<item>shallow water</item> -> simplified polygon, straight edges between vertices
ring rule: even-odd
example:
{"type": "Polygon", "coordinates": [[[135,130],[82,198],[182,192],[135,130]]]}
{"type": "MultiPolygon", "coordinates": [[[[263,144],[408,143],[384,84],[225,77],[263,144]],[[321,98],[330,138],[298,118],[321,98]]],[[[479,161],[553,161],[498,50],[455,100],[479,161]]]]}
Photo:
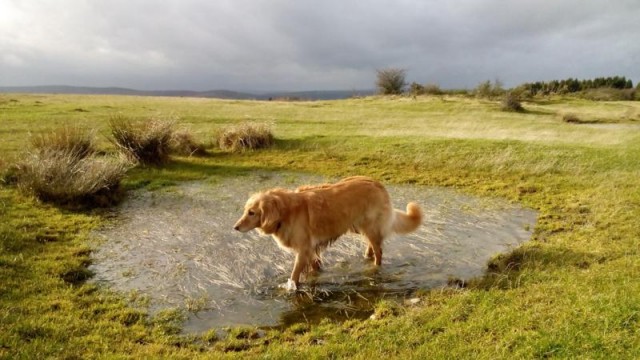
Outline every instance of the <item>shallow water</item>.
{"type": "Polygon", "coordinates": [[[536,219],[536,212],[499,200],[466,196],[446,189],[406,185],[387,187],[396,208],[404,209],[408,201],[417,201],[426,213],[423,225],[413,234],[391,237],[384,242],[383,266],[377,270],[363,255],[366,244],[358,235],[345,235],[324,253],[323,272],[303,280],[303,291],[291,295],[277,286],[286,282],[293,263],[293,255],[280,249],[271,237],[259,235],[255,230],[243,235],[231,228],[240,215],[249,193],[276,186],[294,188],[299,185],[325,182],[324,178],[305,175],[262,172],[216,182],[189,182],[156,192],[138,191],[117,209],[115,222],[97,233],[103,240],[94,253],[92,269],[96,274],[95,280],[118,290],[148,297],[152,311],[175,306],[186,309],[190,313],[184,329],[188,332],[229,325],[275,326],[298,321],[316,321],[324,317],[343,318],[368,316],[379,299],[387,297],[405,298],[417,289],[443,286],[451,277],[463,280],[482,275],[490,258],[529,239],[536,219]]]}

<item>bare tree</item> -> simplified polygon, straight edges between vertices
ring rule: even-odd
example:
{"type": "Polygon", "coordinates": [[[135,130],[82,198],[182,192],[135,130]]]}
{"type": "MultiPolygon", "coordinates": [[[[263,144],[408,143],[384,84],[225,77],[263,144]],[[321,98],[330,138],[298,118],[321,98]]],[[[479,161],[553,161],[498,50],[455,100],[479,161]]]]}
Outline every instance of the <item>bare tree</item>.
{"type": "Polygon", "coordinates": [[[405,77],[406,79],[406,70],[397,68],[387,68],[383,69],[377,69],[377,76],[376,85],[378,92],[384,95],[389,95],[402,94],[406,84],[405,77]]]}

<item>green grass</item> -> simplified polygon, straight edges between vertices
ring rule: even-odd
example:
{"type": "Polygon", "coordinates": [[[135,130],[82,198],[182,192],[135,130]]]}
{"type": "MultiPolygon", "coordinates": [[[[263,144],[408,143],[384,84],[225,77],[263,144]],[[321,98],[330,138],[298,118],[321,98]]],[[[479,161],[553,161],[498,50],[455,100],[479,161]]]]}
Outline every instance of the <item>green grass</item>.
{"type": "Polygon", "coordinates": [[[259,334],[255,329],[233,329],[225,339],[208,332],[200,336],[179,336],[180,312],[169,310],[152,317],[128,297],[87,283],[91,230],[110,220],[100,212],[73,212],[37,202],[8,185],[0,188],[0,358],[93,358],[97,357],[214,358],[226,357],[397,358],[636,358],[640,356],[640,220],[640,102],[596,102],[567,98],[525,103],[526,113],[502,113],[499,102],[456,97],[370,98],[324,102],[255,102],[200,99],[95,96],[2,95],[18,101],[0,101],[0,150],[5,164],[28,143],[30,134],[43,133],[64,125],[89,127],[104,135],[97,146],[107,152],[115,150],[107,139],[109,118],[115,114],[137,117],[170,117],[193,130],[198,142],[209,143],[217,128],[249,120],[272,123],[277,144],[268,150],[235,154],[212,150],[207,157],[179,157],[163,168],[135,168],[124,182],[125,188],[160,188],[181,181],[236,176],[256,168],[299,170],[333,176],[370,175],[389,183],[409,183],[453,187],[469,194],[504,197],[540,211],[532,241],[491,261],[486,276],[472,281],[466,288],[424,291],[418,306],[402,307],[387,303],[379,304],[376,320],[300,325],[259,334]],[[564,112],[608,124],[601,126],[563,123],[564,112]]]}

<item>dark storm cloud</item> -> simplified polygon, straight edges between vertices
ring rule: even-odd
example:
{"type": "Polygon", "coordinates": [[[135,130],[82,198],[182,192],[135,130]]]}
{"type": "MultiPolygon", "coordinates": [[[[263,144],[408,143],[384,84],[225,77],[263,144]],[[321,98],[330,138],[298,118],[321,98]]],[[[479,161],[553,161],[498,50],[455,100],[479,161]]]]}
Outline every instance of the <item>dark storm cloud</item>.
{"type": "Polygon", "coordinates": [[[409,81],[438,83],[446,87],[472,87],[482,80],[498,78],[508,85],[528,81],[570,77],[589,77],[618,74],[640,80],[637,64],[640,59],[640,3],[633,1],[524,0],[520,1],[488,0],[434,1],[211,1],[199,0],[177,1],[85,1],[5,0],[0,5],[0,85],[66,84],[96,86],[125,86],[143,89],[155,88],[264,90],[271,89],[347,89],[372,87],[376,68],[391,66],[407,68],[409,81]]]}

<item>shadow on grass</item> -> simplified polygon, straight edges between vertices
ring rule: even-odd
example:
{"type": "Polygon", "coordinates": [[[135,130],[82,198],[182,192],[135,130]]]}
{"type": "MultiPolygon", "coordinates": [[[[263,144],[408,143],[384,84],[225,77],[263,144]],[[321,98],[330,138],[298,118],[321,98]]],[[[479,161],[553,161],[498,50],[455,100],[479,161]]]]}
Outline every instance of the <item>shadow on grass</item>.
{"type": "Polygon", "coordinates": [[[548,110],[544,110],[536,109],[534,110],[528,109],[525,107],[524,111],[520,112],[523,114],[530,115],[536,115],[545,116],[549,115],[552,116],[556,114],[556,112],[554,111],[548,110]]]}
{"type": "Polygon", "coordinates": [[[485,276],[471,281],[467,285],[471,288],[482,289],[486,290],[491,289],[512,289],[521,286],[523,274],[532,270],[542,271],[561,268],[575,267],[582,269],[587,269],[593,265],[602,263],[608,260],[606,257],[600,254],[594,254],[586,252],[579,252],[562,247],[538,243],[533,243],[529,246],[522,246],[509,253],[498,255],[489,262],[485,276]]]}
{"type": "Polygon", "coordinates": [[[275,145],[275,149],[282,150],[310,150],[308,149],[316,150],[328,146],[343,143],[351,140],[355,137],[365,137],[363,136],[353,136],[347,137],[333,136],[329,137],[322,135],[315,135],[311,136],[306,136],[301,138],[287,139],[276,139],[275,145]]]}
{"type": "MultiPolygon", "coordinates": [[[[376,311],[376,307],[379,302],[386,299],[395,300],[409,298],[422,291],[431,289],[408,288],[395,292],[389,292],[382,286],[376,285],[364,284],[351,284],[348,290],[333,289],[333,291],[319,290],[312,285],[294,295],[292,301],[295,305],[294,309],[281,314],[279,328],[283,329],[298,323],[318,323],[324,319],[330,319],[334,321],[344,321],[352,319],[367,319],[376,311]],[[319,303],[333,304],[344,303],[344,307],[318,306],[319,303]]],[[[575,251],[555,246],[541,246],[541,243],[520,247],[510,253],[498,255],[489,262],[485,275],[481,277],[467,281],[456,278],[449,279],[446,286],[452,288],[467,288],[473,290],[487,290],[494,289],[507,290],[520,287],[526,281],[522,279],[525,272],[542,269],[546,270],[573,267],[581,269],[587,269],[592,266],[607,261],[605,256],[575,251]]],[[[431,290],[439,291],[440,287],[431,290]]]]}
{"type": "Polygon", "coordinates": [[[270,167],[254,166],[234,166],[223,164],[218,164],[209,160],[204,161],[201,159],[186,159],[178,158],[162,167],[156,168],[136,168],[131,171],[123,183],[126,190],[146,189],[151,190],[174,185],[179,182],[188,181],[201,180],[211,177],[231,177],[242,176],[257,170],[278,170],[270,167]]]}

